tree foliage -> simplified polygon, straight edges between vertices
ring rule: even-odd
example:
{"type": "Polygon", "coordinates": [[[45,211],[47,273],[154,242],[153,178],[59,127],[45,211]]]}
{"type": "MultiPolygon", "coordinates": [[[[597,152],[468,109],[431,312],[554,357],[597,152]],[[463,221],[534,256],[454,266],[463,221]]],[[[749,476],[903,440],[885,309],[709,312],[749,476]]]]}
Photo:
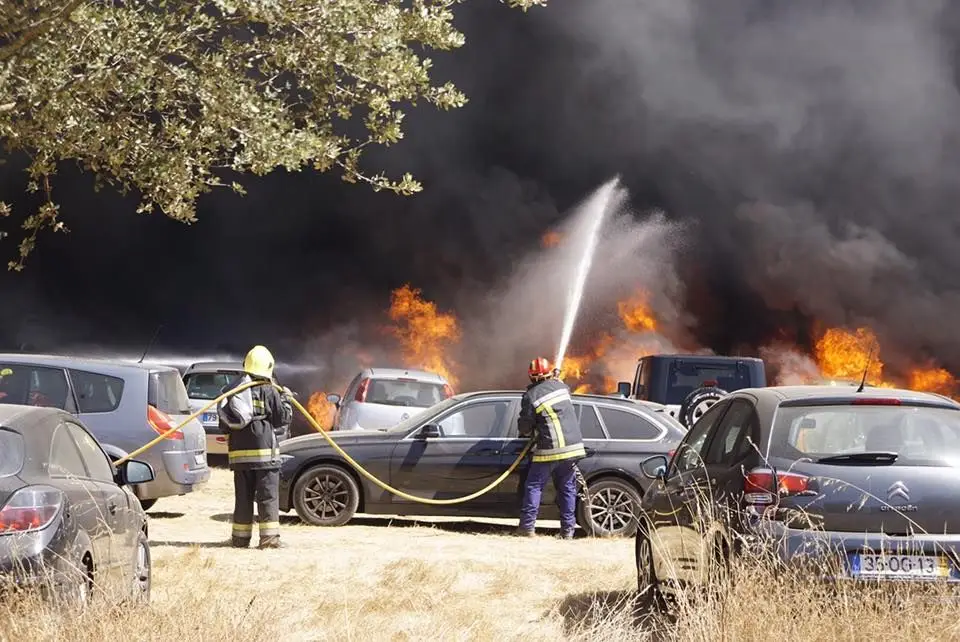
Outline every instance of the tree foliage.
{"type": "MultiPolygon", "coordinates": [[[[453,7],[462,0],[19,0],[0,3],[0,135],[8,154],[25,153],[30,158],[27,190],[40,194],[42,205],[24,219],[18,259],[10,262],[11,269],[21,269],[41,229],[65,230],[50,186],[59,163],[72,160],[95,176],[97,183],[140,194],[139,213],[157,209],[177,221],[194,222],[197,196],[215,187],[223,187],[234,172],[263,175],[277,168],[339,170],[344,180],[404,194],[418,192],[422,186],[408,173],[396,180],[361,169],[361,153],[371,145],[389,145],[403,138],[401,105],[424,101],[446,110],[464,105],[467,98],[450,83],[434,84],[430,79],[431,60],[421,52],[459,48],[466,40],[453,26],[453,7]]],[[[505,0],[524,10],[547,0],[505,0]]],[[[10,216],[10,206],[0,201],[0,217],[10,216]]],[[[230,180],[229,186],[242,194],[242,186],[230,180]]]]}

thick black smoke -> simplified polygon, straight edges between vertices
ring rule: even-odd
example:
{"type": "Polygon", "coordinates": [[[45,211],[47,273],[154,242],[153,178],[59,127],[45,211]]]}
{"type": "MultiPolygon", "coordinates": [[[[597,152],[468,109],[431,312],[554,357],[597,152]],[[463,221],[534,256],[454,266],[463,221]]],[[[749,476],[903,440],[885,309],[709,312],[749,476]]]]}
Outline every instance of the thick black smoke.
{"type": "MultiPolygon", "coordinates": [[[[465,109],[440,114],[423,107],[409,113],[405,141],[368,159],[394,172],[412,171],[425,182],[426,192],[408,199],[340,184],[335,177],[307,173],[246,180],[250,196],[204,196],[195,226],[133,215],[134,200],[91,191],[92,181],[66,171],[57,186],[63,216],[73,233],[46,238],[25,275],[0,277],[5,312],[0,320],[0,344],[53,350],[72,343],[141,347],[161,322],[160,347],[187,351],[242,351],[253,342],[268,342],[286,359],[306,358],[331,369],[343,347],[342,332],[359,346],[369,340],[365,332],[344,330],[386,310],[390,290],[409,281],[442,306],[471,311],[479,294],[499,293],[545,232],[606,179],[619,173],[640,218],[655,207],[685,224],[679,269],[686,298],[672,303],[692,316],[697,341],[718,351],[755,350],[789,326],[801,341],[812,317],[831,325],[869,322],[880,335],[886,362],[931,356],[960,371],[960,346],[951,325],[960,312],[958,230],[954,208],[960,194],[960,105],[956,80],[960,9],[935,0],[551,0],[549,7],[524,14],[488,1],[458,6],[458,25],[467,35],[467,46],[453,54],[436,56],[435,77],[456,81],[472,99],[465,109]]],[[[10,173],[2,177],[0,198],[17,200],[22,182],[10,173]]]]}

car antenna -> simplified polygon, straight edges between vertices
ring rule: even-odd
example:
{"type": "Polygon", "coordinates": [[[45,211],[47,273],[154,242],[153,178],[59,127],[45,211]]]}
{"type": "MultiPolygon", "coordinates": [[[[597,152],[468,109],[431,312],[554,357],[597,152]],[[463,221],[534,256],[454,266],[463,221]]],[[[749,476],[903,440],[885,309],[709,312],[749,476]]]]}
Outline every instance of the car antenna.
{"type": "Polygon", "coordinates": [[[863,392],[868,372],[872,362],[873,346],[871,346],[869,353],[868,351],[867,361],[860,384],[856,392],[859,393],[863,392]]]}
{"type": "Polygon", "coordinates": [[[157,327],[152,337],[146,347],[143,353],[137,363],[142,363],[153,345],[159,333],[163,326],[160,323],[157,327]]]}

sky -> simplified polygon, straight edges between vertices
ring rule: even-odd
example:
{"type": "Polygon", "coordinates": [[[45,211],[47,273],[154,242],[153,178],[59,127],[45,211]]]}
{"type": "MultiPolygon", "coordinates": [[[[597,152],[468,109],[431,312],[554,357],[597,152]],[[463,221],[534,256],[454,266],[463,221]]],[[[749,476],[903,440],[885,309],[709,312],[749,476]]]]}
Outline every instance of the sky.
{"type": "MultiPolygon", "coordinates": [[[[960,372],[960,344],[953,326],[960,315],[960,221],[955,212],[960,192],[960,103],[956,71],[960,10],[938,0],[590,0],[550,0],[548,7],[523,13],[491,1],[476,0],[456,7],[456,24],[468,37],[462,50],[435,55],[434,79],[454,81],[471,99],[466,107],[445,113],[423,106],[409,111],[403,143],[368,157],[367,164],[398,175],[411,170],[426,186],[413,198],[380,193],[311,172],[245,178],[246,197],[224,191],[201,197],[193,226],[134,212],[136,201],[105,190],[95,194],[92,179],[64,166],[54,188],[69,234],[45,235],[25,272],[0,274],[4,313],[0,319],[0,348],[52,350],[75,344],[141,350],[160,326],[156,349],[204,354],[266,343],[290,359],[329,359],[344,340],[363,342],[350,324],[384,313],[392,289],[409,282],[442,307],[465,313],[509,289],[519,266],[538,250],[541,236],[614,176],[619,176],[632,216],[642,223],[656,210],[670,222],[670,255],[644,268],[642,283],[668,297],[698,342],[719,352],[755,350],[775,336],[808,343],[810,322],[873,327],[892,363],[931,359],[960,372]]],[[[25,213],[24,176],[0,165],[0,196],[25,213]]],[[[522,306],[511,308],[513,323],[525,323],[522,306]]],[[[654,254],[650,246],[638,241],[635,252],[654,254]]],[[[539,273],[532,278],[563,279],[560,273],[539,273]]]]}

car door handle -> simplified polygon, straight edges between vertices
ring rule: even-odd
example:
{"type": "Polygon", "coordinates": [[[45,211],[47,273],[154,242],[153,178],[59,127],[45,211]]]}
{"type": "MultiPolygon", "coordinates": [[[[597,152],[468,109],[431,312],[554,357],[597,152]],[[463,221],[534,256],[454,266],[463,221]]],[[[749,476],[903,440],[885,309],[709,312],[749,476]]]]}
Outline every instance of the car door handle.
{"type": "Polygon", "coordinates": [[[592,456],[596,453],[596,449],[595,448],[585,447],[585,452],[587,457],[591,457],[592,456]]]}
{"type": "Polygon", "coordinates": [[[484,448],[477,451],[476,452],[477,455],[498,455],[502,452],[497,448],[484,448]]]}
{"type": "Polygon", "coordinates": [[[107,507],[110,514],[116,514],[117,510],[117,506],[116,504],[111,502],[107,504],[107,507]]]}

